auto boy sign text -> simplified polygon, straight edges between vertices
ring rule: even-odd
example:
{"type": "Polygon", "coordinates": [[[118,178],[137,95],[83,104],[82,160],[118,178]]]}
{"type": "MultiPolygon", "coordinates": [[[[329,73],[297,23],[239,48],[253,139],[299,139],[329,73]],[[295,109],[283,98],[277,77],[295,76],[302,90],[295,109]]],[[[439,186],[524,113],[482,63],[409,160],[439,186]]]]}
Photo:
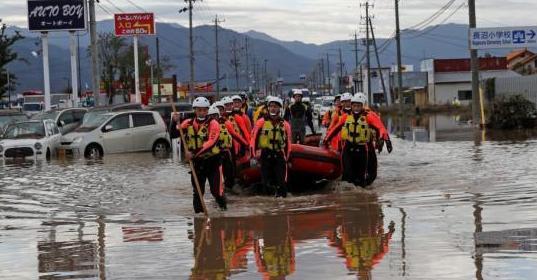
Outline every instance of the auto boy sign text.
{"type": "Polygon", "coordinates": [[[86,16],[84,0],[30,0],[27,2],[28,12],[28,16],[29,30],[42,32],[51,31],[65,31],[86,30],[86,16]]]}

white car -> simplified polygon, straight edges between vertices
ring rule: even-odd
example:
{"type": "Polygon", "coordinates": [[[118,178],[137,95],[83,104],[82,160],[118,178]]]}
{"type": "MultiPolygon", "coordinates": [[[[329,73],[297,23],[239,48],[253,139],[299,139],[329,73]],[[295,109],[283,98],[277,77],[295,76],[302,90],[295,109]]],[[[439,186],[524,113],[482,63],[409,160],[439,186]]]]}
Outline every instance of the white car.
{"type": "Polygon", "coordinates": [[[68,153],[84,155],[87,158],[100,158],[105,154],[135,152],[151,151],[156,154],[168,153],[170,149],[170,143],[165,124],[158,112],[146,111],[125,111],[108,113],[96,116],[78,128],[73,132],[63,136],[61,142],[61,148],[68,153]]]}
{"type": "Polygon", "coordinates": [[[38,113],[32,116],[32,120],[43,120],[48,119],[53,120],[60,129],[61,133],[64,135],[74,130],[81,125],[85,115],[87,113],[87,109],[83,108],[72,108],[68,109],[57,109],[45,112],[38,113]]]}
{"type": "Polygon", "coordinates": [[[56,154],[57,149],[60,145],[61,138],[61,134],[59,129],[52,120],[44,120],[40,121],[29,121],[16,123],[8,125],[0,140],[0,158],[8,159],[11,158],[17,158],[50,159],[52,155],[56,154]]]}
{"type": "Polygon", "coordinates": [[[323,97],[323,99],[320,110],[319,114],[319,118],[321,118],[322,119],[325,114],[329,111],[333,109],[334,97],[330,96],[325,96],[327,97],[323,97]]]}

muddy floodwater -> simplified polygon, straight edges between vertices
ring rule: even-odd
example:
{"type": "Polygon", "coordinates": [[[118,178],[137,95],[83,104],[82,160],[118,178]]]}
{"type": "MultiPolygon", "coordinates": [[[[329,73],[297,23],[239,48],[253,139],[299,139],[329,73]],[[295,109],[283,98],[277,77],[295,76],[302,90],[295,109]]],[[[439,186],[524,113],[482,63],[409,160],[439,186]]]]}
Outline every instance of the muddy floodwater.
{"type": "Polygon", "coordinates": [[[2,162],[0,166],[0,279],[537,279],[537,131],[512,132],[474,131],[460,117],[432,116],[419,119],[406,120],[402,125],[387,119],[388,125],[393,132],[394,153],[380,155],[379,177],[371,189],[365,190],[335,182],[313,193],[294,194],[286,199],[256,196],[230,195],[227,213],[216,210],[214,201],[206,196],[211,217],[209,224],[202,216],[194,216],[192,209],[192,192],[186,167],[170,159],[160,159],[148,154],[107,155],[101,162],[79,159],[54,159],[49,162],[2,162]]]}

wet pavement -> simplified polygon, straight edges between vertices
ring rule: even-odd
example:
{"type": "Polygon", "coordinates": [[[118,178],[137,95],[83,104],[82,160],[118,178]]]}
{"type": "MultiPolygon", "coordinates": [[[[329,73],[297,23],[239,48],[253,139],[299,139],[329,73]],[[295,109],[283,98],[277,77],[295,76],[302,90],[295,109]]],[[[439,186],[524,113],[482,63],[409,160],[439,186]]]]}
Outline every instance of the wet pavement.
{"type": "Polygon", "coordinates": [[[317,194],[294,194],[287,199],[234,195],[229,197],[229,212],[217,211],[213,200],[206,196],[212,217],[209,224],[202,216],[194,216],[191,207],[191,189],[186,168],[170,159],[158,159],[149,154],[109,155],[99,162],[76,159],[56,159],[49,162],[7,162],[0,165],[0,279],[329,279],[537,279],[537,133],[533,131],[516,132],[473,131],[462,117],[432,116],[419,119],[407,119],[405,125],[389,120],[391,131],[403,126],[402,138],[394,138],[394,153],[380,155],[379,177],[370,190],[356,189],[348,184],[332,183],[317,194]]]}

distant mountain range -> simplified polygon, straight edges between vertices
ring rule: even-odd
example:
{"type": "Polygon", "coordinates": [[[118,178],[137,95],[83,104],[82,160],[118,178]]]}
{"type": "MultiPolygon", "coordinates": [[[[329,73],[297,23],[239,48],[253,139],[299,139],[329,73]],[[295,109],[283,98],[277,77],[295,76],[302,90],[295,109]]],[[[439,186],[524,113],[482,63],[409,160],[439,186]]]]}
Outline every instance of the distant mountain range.
{"type": "MultiPolygon", "coordinates": [[[[267,62],[267,71],[273,78],[279,74],[287,81],[297,81],[301,74],[309,74],[321,58],[326,59],[326,53],[330,54],[330,70],[334,73],[339,60],[338,49],[341,48],[345,72],[351,73],[355,63],[353,40],[342,40],[319,45],[305,43],[298,41],[282,41],[263,33],[254,31],[239,33],[229,29],[220,28],[219,33],[221,75],[227,75],[223,87],[235,88],[234,72],[231,66],[231,41],[235,39],[242,48],[239,50],[241,67],[241,88],[246,88],[246,61],[244,45],[245,37],[249,37],[249,71],[253,72],[254,56],[259,66],[258,70],[263,71],[265,58],[267,62]]],[[[467,25],[447,24],[430,27],[424,30],[403,30],[402,38],[403,63],[419,66],[420,61],[426,58],[460,58],[469,56],[467,45],[467,25]]],[[[40,51],[39,34],[15,27],[11,27],[10,32],[19,31],[26,37],[15,45],[15,50],[24,61],[13,62],[8,68],[18,76],[18,92],[29,89],[42,89],[42,62],[40,57],[34,57],[31,51],[40,51]]],[[[177,74],[179,80],[186,82],[189,78],[188,41],[188,29],[177,24],[157,23],[157,30],[160,42],[160,56],[168,56],[175,68],[165,75],[177,74]]],[[[195,42],[195,76],[197,81],[206,81],[215,80],[215,37],[213,26],[199,26],[194,28],[195,42]]],[[[67,88],[70,78],[69,37],[67,32],[50,34],[51,91],[57,92],[67,88]]],[[[82,87],[90,86],[90,67],[87,49],[89,38],[88,34],[80,35],[80,51],[82,87]]],[[[390,66],[396,61],[394,40],[378,37],[377,42],[382,66],[390,66]]],[[[98,32],[113,32],[113,21],[107,20],[98,23],[98,32]]],[[[142,43],[148,45],[150,53],[155,57],[155,36],[141,38],[142,43]]],[[[372,47],[371,55],[372,67],[378,66],[372,47]]],[[[364,56],[364,46],[360,45],[359,58],[364,56]]],[[[505,55],[506,51],[490,53],[494,55],[505,55]]]]}

